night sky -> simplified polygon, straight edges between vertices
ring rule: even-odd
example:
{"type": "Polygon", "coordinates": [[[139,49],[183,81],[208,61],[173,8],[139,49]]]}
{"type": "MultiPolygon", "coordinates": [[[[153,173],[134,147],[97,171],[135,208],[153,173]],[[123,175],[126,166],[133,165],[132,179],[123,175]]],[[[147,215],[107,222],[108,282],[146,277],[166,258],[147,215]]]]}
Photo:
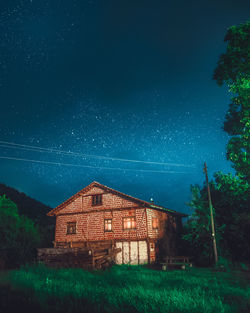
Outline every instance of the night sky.
{"type": "Polygon", "coordinates": [[[203,163],[207,162],[210,179],[213,172],[220,170],[226,173],[232,171],[230,164],[225,157],[225,148],[229,137],[222,129],[224,118],[230,102],[230,96],[225,87],[218,87],[212,79],[213,72],[219,57],[225,50],[224,36],[228,27],[244,22],[249,18],[250,2],[241,0],[194,1],[98,0],[0,0],[0,181],[25,193],[53,207],[59,204],[94,180],[125,193],[146,200],[153,198],[155,203],[183,212],[190,213],[186,204],[190,199],[190,184],[202,184],[204,180],[203,163]]]}

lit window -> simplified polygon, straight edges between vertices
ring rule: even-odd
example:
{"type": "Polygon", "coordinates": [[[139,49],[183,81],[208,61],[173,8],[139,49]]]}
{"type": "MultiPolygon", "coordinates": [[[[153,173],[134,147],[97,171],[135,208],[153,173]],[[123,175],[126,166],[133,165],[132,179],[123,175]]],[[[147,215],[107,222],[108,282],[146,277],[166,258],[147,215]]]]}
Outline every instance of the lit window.
{"type": "Polygon", "coordinates": [[[104,222],[104,231],[107,232],[112,231],[112,219],[105,219],[104,222]]]}
{"type": "Polygon", "coordinates": [[[136,222],[135,217],[125,217],[127,218],[123,218],[123,228],[126,229],[135,229],[136,227],[136,222]]]}
{"type": "Polygon", "coordinates": [[[102,194],[97,194],[99,195],[93,195],[92,198],[92,204],[93,206],[97,205],[101,205],[102,203],[102,194]]]}
{"type": "Polygon", "coordinates": [[[68,222],[67,225],[67,234],[76,234],[76,222],[68,222]]]}
{"type": "Polygon", "coordinates": [[[159,227],[159,222],[158,218],[153,217],[152,220],[152,228],[154,229],[158,229],[159,227]]]}

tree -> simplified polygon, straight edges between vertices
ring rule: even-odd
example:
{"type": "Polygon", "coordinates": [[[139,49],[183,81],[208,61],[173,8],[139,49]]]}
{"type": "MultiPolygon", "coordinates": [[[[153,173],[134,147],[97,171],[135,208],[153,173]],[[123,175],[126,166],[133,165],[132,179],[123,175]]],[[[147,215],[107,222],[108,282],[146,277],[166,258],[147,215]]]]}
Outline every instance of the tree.
{"type": "MultiPolygon", "coordinates": [[[[225,37],[227,44],[227,48],[226,52],[220,56],[218,64],[214,72],[214,78],[219,85],[227,84],[229,89],[234,95],[225,119],[224,125],[224,129],[231,137],[227,145],[227,159],[231,161],[236,172],[236,176],[229,174],[226,175],[220,172],[214,174],[214,179],[210,183],[213,206],[215,210],[214,214],[216,230],[216,236],[219,255],[232,259],[234,261],[249,261],[250,257],[250,247],[249,249],[250,235],[249,190],[250,168],[250,163],[249,159],[250,147],[250,121],[249,117],[250,109],[250,102],[249,104],[250,93],[250,21],[238,26],[233,26],[229,28],[225,37]]],[[[206,186],[201,187],[197,186],[191,186],[192,200],[189,205],[194,211],[186,227],[186,233],[183,238],[189,243],[191,251],[196,258],[202,262],[209,263],[211,259],[212,249],[212,242],[210,234],[210,222],[208,206],[206,186]]]]}
{"type": "Polygon", "coordinates": [[[216,222],[219,228],[223,225],[223,236],[221,236],[220,246],[222,251],[225,254],[230,256],[232,260],[238,261],[242,260],[247,261],[250,259],[250,249],[249,245],[250,239],[250,224],[249,201],[249,186],[246,180],[238,176],[234,176],[231,174],[226,175],[220,172],[214,175],[215,179],[214,186],[213,202],[216,209],[216,222]]]}
{"type": "Polygon", "coordinates": [[[219,59],[218,64],[214,72],[213,78],[217,81],[218,85],[228,84],[229,90],[234,96],[228,110],[224,124],[224,129],[228,134],[232,136],[227,145],[227,159],[232,162],[237,174],[245,178],[249,184],[250,174],[250,162],[249,158],[250,148],[250,102],[249,104],[250,95],[250,22],[247,22],[238,26],[231,26],[228,30],[224,40],[228,43],[226,53],[222,54],[219,59]]]}
{"type": "MultiPolygon", "coordinates": [[[[250,239],[250,216],[248,206],[248,191],[249,187],[247,182],[243,179],[237,176],[230,174],[226,175],[220,172],[214,173],[214,179],[210,182],[211,196],[213,200],[214,214],[216,233],[216,237],[219,256],[228,258],[234,261],[246,261],[250,259],[250,249],[249,245],[250,239]]],[[[183,237],[189,244],[189,250],[199,264],[205,265],[212,264],[213,255],[210,219],[208,206],[207,189],[205,183],[202,189],[199,185],[191,186],[192,198],[189,205],[194,211],[186,226],[186,233],[183,237]]]]}
{"type": "Polygon", "coordinates": [[[195,261],[198,265],[209,265],[212,261],[213,253],[211,237],[210,222],[210,214],[208,208],[208,203],[207,199],[203,195],[203,191],[199,185],[191,185],[192,198],[189,204],[190,208],[194,210],[192,216],[187,222],[184,228],[184,234],[183,239],[187,242],[188,246],[187,249],[189,254],[194,257],[195,261]]]}
{"type": "Polygon", "coordinates": [[[249,184],[250,180],[250,161],[249,157],[250,151],[250,106],[249,102],[250,96],[250,80],[244,79],[242,78],[232,85],[230,90],[238,95],[232,99],[232,103],[228,112],[224,126],[225,130],[232,136],[227,145],[227,158],[232,162],[237,174],[245,178],[249,184]]]}
{"type": "Polygon", "coordinates": [[[0,196],[0,242],[2,254],[5,258],[5,260],[8,264],[8,266],[17,266],[24,263],[32,260],[35,256],[35,249],[38,245],[40,241],[39,233],[32,220],[31,220],[24,216],[19,215],[17,207],[15,203],[4,196],[0,196]]]}
{"type": "Polygon", "coordinates": [[[247,22],[238,26],[233,26],[229,28],[224,39],[224,41],[228,43],[226,53],[222,54],[219,59],[216,69],[215,69],[213,78],[216,80],[219,85],[223,85],[223,83],[231,84],[236,82],[240,77],[244,78],[249,79],[250,65],[249,61],[250,35],[250,23],[248,20],[247,22]]]}

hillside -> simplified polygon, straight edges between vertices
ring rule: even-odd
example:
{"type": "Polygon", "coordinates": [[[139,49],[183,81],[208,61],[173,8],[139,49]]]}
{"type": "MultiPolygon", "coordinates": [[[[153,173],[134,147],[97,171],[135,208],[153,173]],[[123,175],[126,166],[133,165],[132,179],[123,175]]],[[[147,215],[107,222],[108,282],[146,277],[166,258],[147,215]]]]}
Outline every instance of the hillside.
{"type": "Polygon", "coordinates": [[[4,194],[10,199],[14,202],[15,202],[18,208],[19,213],[31,219],[36,223],[40,225],[45,225],[43,226],[54,224],[54,222],[53,218],[49,217],[46,216],[46,213],[50,211],[52,208],[28,196],[24,193],[22,193],[15,189],[4,184],[0,183],[0,196],[4,194]]]}

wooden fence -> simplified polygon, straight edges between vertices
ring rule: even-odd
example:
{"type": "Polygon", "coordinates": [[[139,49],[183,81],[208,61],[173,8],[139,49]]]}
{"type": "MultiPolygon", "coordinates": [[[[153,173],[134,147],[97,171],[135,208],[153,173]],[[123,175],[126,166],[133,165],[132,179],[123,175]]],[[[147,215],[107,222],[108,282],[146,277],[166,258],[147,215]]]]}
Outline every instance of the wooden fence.
{"type": "Polygon", "coordinates": [[[48,248],[38,249],[37,254],[37,260],[51,267],[57,268],[66,267],[77,267],[87,269],[98,269],[105,268],[109,266],[113,263],[115,259],[115,255],[121,251],[121,249],[112,247],[107,248],[99,247],[93,247],[89,248],[48,248]]]}

